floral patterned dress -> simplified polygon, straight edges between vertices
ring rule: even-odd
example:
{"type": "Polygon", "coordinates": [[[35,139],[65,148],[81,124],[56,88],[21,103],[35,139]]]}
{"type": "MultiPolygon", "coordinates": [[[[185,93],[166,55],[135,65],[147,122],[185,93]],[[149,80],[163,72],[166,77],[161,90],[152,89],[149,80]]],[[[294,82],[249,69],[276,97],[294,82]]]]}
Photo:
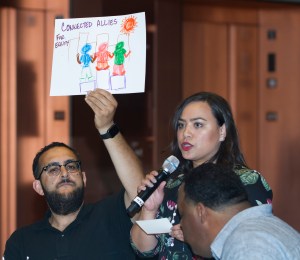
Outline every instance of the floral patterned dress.
{"type": "MultiPolygon", "coordinates": [[[[174,238],[168,234],[157,235],[158,243],[156,247],[151,251],[143,252],[138,251],[132,241],[131,243],[133,248],[139,257],[151,257],[158,254],[158,259],[161,260],[201,259],[194,255],[188,245],[174,238]]],[[[243,183],[248,194],[248,198],[252,206],[271,203],[273,195],[270,187],[262,175],[258,172],[254,170],[251,170],[243,166],[235,166],[234,171],[240,176],[242,183],[243,183]]],[[[180,218],[177,208],[178,189],[184,179],[184,175],[173,173],[174,178],[169,178],[165,187],[165,196],[157,214],[157,218],[168,218],[173,225],[179,224],[180,218]]]]}

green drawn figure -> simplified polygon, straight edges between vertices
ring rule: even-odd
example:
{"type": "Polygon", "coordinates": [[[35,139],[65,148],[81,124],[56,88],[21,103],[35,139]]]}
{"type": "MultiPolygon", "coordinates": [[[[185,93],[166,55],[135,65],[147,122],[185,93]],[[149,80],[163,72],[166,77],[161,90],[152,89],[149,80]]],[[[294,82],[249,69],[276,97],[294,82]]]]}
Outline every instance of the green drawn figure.
{"type": "Polygon", "coordinates": [[[126,53],[126,49],[124,47],[124,43],[125,42],[121,41],[116,44],[116,45],[114,53],[113,53],[115,57],[114,59],[113,76],[120,75],[125,75],[124,63],[125,59],[126,58],[130,55],[131,51],[130,51],[126,53]]]}

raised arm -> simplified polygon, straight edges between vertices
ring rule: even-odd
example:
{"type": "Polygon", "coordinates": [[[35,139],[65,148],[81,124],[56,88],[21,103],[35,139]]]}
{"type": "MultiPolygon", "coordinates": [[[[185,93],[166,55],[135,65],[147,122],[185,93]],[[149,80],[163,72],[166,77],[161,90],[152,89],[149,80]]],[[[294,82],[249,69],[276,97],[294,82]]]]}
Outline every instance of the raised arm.
{"type": "MultiPolygon", "coordinates": [[[[118,133],[115,137],[106,139],[103,140],[113,163],[119,178],[125,189],[125,194],[124,198],[126,207],[130,206],[130,203],[137,193],[137,188],[141,183],[144,176],[141,163],[140,161],[132,149],[125,140],[121,133],[118,133]]],[[[114,124],[113,120],[116,110],[118,104],[112,94],[102,89],[96,89],[96,90],[89,92],[85,99],[87,103],[95,113],[95,125],[100,134],[105,134],[110,127],[114,124]]]]}

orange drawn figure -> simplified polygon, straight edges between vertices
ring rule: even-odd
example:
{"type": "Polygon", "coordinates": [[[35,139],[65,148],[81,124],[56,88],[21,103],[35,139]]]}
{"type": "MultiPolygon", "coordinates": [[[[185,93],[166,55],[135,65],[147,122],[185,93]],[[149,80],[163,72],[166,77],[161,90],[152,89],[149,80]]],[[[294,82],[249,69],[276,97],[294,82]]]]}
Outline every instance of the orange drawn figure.
{"type": "Polygon", "coordinates": [[[98,60],[97,61],[96,70],[100,71],[101,70],[106,70],[110,67],[108,64],[108,62],[109,58],[113,58],[114,55],[108,51],[108,43],[103,43],[99,45],[98,50],[99,51],[94,54],[94,59],[98,60]]]}

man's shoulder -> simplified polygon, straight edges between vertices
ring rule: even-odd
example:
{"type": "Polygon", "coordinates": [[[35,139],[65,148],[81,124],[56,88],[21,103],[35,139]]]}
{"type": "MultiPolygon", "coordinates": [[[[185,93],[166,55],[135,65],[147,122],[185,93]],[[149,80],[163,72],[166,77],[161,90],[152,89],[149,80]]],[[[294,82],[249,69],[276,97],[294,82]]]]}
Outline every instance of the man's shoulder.
{"type": "Polygon", "coordinates": [[[17,229],[16,230],[16,231],[21,232],[30,232],[32,230],[37,230],[43,228],[45,228],[47,224],[47,222],[45,218],[41,218],[43,219],[40,219],[33,223],[22,226],[17,229]]]}
{"type": "Polygon", "coordinates": [[[30,240],[35,238],[37,233],[46,228],[46,223],[44,219],[42,219],[34,223],[17,228],[10,236],[7,241],[7,243],[9,243],[13,241],[17,241],[30,240]]]}
{"type": "Polygon", "coordinates": [[[284,222],[274,216],[268,216],[266,217],[262,217],[246,219],[239,224],[229,235],[224,242],[223,253],[224,259],[230,259],[230,255],[236,257],[235,259],[244,259],[237,256],[242,252],[249,251],[248,258],[255,259],[297,259],[300,255],[300,234],[284,222]]]}

